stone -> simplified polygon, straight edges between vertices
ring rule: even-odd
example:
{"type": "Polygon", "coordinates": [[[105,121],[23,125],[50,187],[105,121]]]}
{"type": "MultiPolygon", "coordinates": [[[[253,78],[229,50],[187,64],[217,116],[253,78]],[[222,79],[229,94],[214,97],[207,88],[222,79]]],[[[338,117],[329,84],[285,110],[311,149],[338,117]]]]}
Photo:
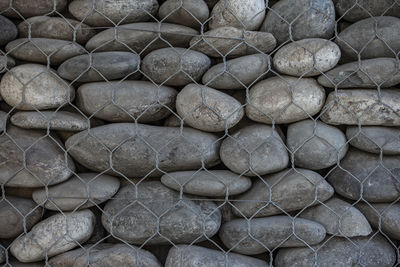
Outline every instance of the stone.
{"type": "Polygon", "coordinates": [[[350,125],[356,125],[395,126],[400,126],[400,118],[399,114],[400,106],[400,91],[396,90],[384,89],[379,92],[377,90],[359,89],[347,89],[345,90],[336,90],[335,92],[331,92],[328,96],[323,109],[324,111],[320,117],[322,121],[328,124],[339,125],[339,124],[350,125]]]}
{"type": "Polygon", "coordinates": [[[126,24],[105,30],[97,34],[86,43],[86,48],[89,52],[95,50],[96,52],[107,51],[124,51],[140,53],[148,53],[154,50],[166,47],[189,47],[189,43],[192,37],[200,34],[197,30],[181,25],[166,23],[162,23],[159,30],[159,24],[154,22],[142,22],[138,23],[126,24]]]}
{"type": "Polygon", "coordinates": [[[192,83],[184,87],[177,96],[176,101],[176,109],[179,116],[184,120],[185,124],[197,129],[209,132],[219,132],[232,127],[238,123],[242,118],[244,114],[242,104],[232,97],[222,92],[209,87],[192,83]]]}
{"type": "Polygon", "coordinates": [[[221,214],[217,207],[213,202],[206,199],[192,200],[190,198],[200,198],[196,196],[184,195],[181,198],[179,193],[164,186],[159,181],[146,181],[136,185],[129,185],[121,188],[115,197],[106,204],[102,218],[102,222],[107,231],[111,233],[116,237],[130,243],[140,245],[145,241],[147,245],[160,244],[170,244],[170,242],[177,244],[197,242],[204,241],[206,237],[210,238],[216,234],[220,226],[221,220],[221,214]]]}
{"type": "Polygon", "coordinates": [[[342,56],[348,60],[353,61],[358,60],[358,56],[359,54],[361,59],[365,59],[387,57],[395,57],[397,52],[395,52],[400,50],[400,43],[397,38],[400,34],[400,18],[386,16],[374,17],[361,20],[348,27],[338,34],[336,41],[342,52],[342,56]]]}
{"type": "Polygon", "coordinates": [[[305,78],[299,79],[294,77],[282,76],[269,78],[259,82],[250,89],[248,104],[246,107],[246,114],[251,120],[269,124],[276,123],[278,124],[294,122],[309,118],[319,112],[322,108],[325,101],[325,89],[317,83],[315,79],[311,78],[305,78]]]}
{"type": "Polygon", "coordinates": [[[255,258],[242,255],[236,253],[230,252],[225,256],[225,253],[221,251],[194,245],[179,245],[171,247],[169,251],[165,266],[166,267],[174,267],[178,266],[183,267],[204,266],[211,267],[226,267],[224,266],[235,267],[247,266],[256,267],[264,267],[268,266],[266,262],[262,260],[255,258]]]}
{"type": "Polygon", "coordinates": [[[75,96],[74,88],[57,76],[54,70],[43,65],[35,64],[23,64],[13,68],[2,77],[0,85],[0,93],[3,99],[7,104],[20,110],[38,110],[56,108],[73,101],[75,96]]]}
{"type": "Polygon", "coordinates": [[[213,8],[211,14],[209,22],[209,28],[212,29],[225,26],[230,26],[235,27],[240,29],[243,28],[250,31],[254,30],[258,30],[262,23],[265,17],[265,10],[266,8],[264,0],[219,0],[213,8]]]}
{"type": "Polygon", "coordinates": [[[251,176],[255,176],[262,175],[279,171],[283,169],[288,165],[289,157],[284,143],[275,129],[267,125],[258,124],[254,124],[242,128],[233,133],[222,141],[220,152],[220,157],[225,166],[235,173],[251,176]]]}
{"type": "Polygon", "coordinates": [[[9,187],[37,187],[56,184],[67,180],[75,170],[75,165],[69,156],[67,156],[60,142],[50,136],[46,136],[46,131],[40,131],[28,130],[9,125],[7,128],[7,135],[0,135],[0,184],[9,187]]]}
{"type": "Polygon", "coordinates": [[[116,171],[118,176],[124,175],[128,177],[136,178],[141,177],[160,177],[163,172],[181,171],[199,169],[203,164],[207,168],[217,165],[219,162],[219,151],[220,143],[217,136],[191,128],[167,127],[128,123],[114,123],[106,125],[92,128],[89,136],[87,130],[76,134],[69,138],[66,142],[66,147],[70,155],[82,165],[97,172],[102,172],[107,170],[108,173],[115,173],[110,168],[110,159],[112,162],[112,168],[116,171]],[[113,150],[112,156],[109,149],[113,150]]]}
{"type": "Polygon", "coordinates": [[[341,55],[340,49],[335,43],[325,39],[317,38],[309,38],[289,43],[280,48],[275,54],[273,58],[273,62],[274,66],[280,73],[292,76],[301,77],[309,77],[318,75],[327,71],[335,67],[340,59],[341,55]]]}
{"type": "Polygon", "coordinates": [[[45,38],[20,38],[8,43],[5,49],[12,56],[16,58],[21,60],[28,61],[36,63],[47,64],[49,59],[50,65],[59,65],[64,61],[72,57],[86,53],[86,50],[80,45],[76,43],[70,41],[60,40],[45,38]]]}
{"type": "Polygon", "coordinates": [[[201,170],[199,171],[181,171],[164,174],[161,178],[161,183],[166,186],[177,191],[182,191],[184,193],[202,196],[217,197],[224,197],[227,195],[235,195],[240,194],[248,190],[251,186],[251,179],[247,177],[236,174],[227,170],[201,170]]]}
{"type": "Polygon", "coordinates": [[[246,89],[261,79],[270,70],[269,56],[262,54],[254,54],[229,60],[224,63],[217,64],[211,67],[202,77],[202,83],[207,86],[217,89],[246,89]]]}
{"type": "Polygon", "coordinates": [[[10,0],[0,0],[0,12],[4,16],[21,19],[21,16],[26,19],[26,18],[36,16],[52,13],[54,11],[60,12],[65,8],[67,4],[67,0],[39,0],[35,1],[17,0],[13,0],[11,4],[12,8],[10,8],[10,0]]]}
{"type": "Polygon", "coordinates": [[[57,72],[62,78],[76,82],[85,82],[106,81],[120,79],[128,76],[132,73],[138,71],[140,58],[137,54],[126,52],[121,52],[117,51],[115,52],[101,52],[82,55],[71,58],[63,62],[58,68],[57,72]]]}
{"type": "MultiPolygon", "coordinates": [[[[0,16],[0,46],[4,46],[5,45],[11,41],[17,38],[18,32],[18,30],[14,23],[7,18],[1,15],[0,16]]],[[[1,6],[1,2],[0,5],[1,6]]]]}
{"type": "MultiPolygon", "coordinates": [[[[0,55],[0,74],[4,73],[8,71],[16,65],[16,64],[15,60],[11,57],[7,56],[4,56],[0,55]]],[[[0,96],[0,100],[1,102],[1,98],[0,96]]]]}
{"type": "Polygon", "coordinates": [[[342,18],[350,22],[355,22],[364,19],[372,17],[387,16],[395,16],[400,17],[400,7],[395,0],[382,0],[378,2],[374,0],[358,0],[356,5],[356,0],[337,0],[335,4],[337,14],[342,18]]]}
{"type": "Polygon", "coordinates": [[[211,65],[211,61],[208,56],[207,56],[202,53],[188,49],[176,47],[164,48],[153,51],[144,57],[141,65],[141,69],[148,79],[155,83],[159,84],[175,86],[184,86],[193,82],[199,82],[204,74],[211,65]]]}
{"type": "Polygon", "coordinates": [[[258,178],[254,181],[251,189],[243,194],[237,197],[233,203],[235,207],[233,211],[237,216],[256,217],[262,217],[294,211],[302,209],[308,206],[317,205],[318,201],[323,202],[330,198],[334,194],[334,190],[330,184],[326,182],[322,176],[315,172],[304,169],[297,168],[295,169],[289,169],[276,173],[265,176],[262,179],[258,178]]]}
{"type": "Polygon", "coordinates": [[[22,233],[24,233],[25,229],[28,231],[38,222],[40,221],[42,213],[42,209],[34,202],[30,199],[28,199],[10,196],[7,195],[0,203],[0,238],[6,239],[18,237],[22,233]]]}
{"type": "Polygon", "coordinates": [[[391,127],[369,126],[365,126],[359,129],[358,126],[349,126],[346,130],[346,134],[347,138],[352,146],[364,151],[377,154],[380,154],[382,148],[383,155],[400,155],[400,129],[391,127]]]}
{"type": "Polygon", "coordinates": [[[159,17],[162,21],[179,24],[192,28],[200,29],[203,23],[204,25],[209,16],[209,9],[206,3],[202,0],[166,0],[160,7],[158,13],[159,17]]]}
{"type": "Polygon", "coordinates": [[[6,129],[7,122],[8,116],[9,115],[5,112],[0,110],[0,133],[6,129]]]}
{"type": "Polygon", "coordinates": [[[74,0],[69,4],[68,9],[71,14],[80,21],[92,26],[102,27],[103,26],[114,26],[117,24],[124,24],[149,20],[154,16],[155,16],[159,7],[157,0],[130,0],[114,1],[100,0],[93,3],[92,0],[74,0]]]}
{"type": "Polygon", "coordinates": [[[101,82],[86,83],[80,86],[77,91],[77,105],[80,110],[90,116],[92,115],[97,118],[113,122],[133,121],[136,119],[142,123],[157,121],[168,116],[174,108],[176,96],[178,92],[173,88],[165,86],[159,86],[147,81],[134,81],[127,80],[123,81],[101,82]]]}
{"type": "Polygon", "coordinates": [[[41,16],[36,16],[27,19],[18,24],[18,30],[20,38],[46,38],[64,40],[71,41],[75,41],[80,44],[84,44],[92,37],[96,34],[96,31],[86,24],[79,21],[73,19],[57,17],[41,16]],[[75,40],[74,37],[74,32],[75,34],[75,40]]]}
{"type": "Polygon", "coordinates": [[[177,115],[171,114],[173,115],[168,116],[165,120],[163,125],[169,127],[181,127],[181,125],[183,126],[190,127],[186,125],[185,125],[183,120],[177,115]]]}
{"type": "Polygon", "coordinates": [[[249,221],[245,219],[236,219],[223,224],[219,232],[219,236],[225,246],[235,252],[246,255],[254,255],[267,252],[268,250],[272,250],[279,247],[302,247],[308,245],[314,245],[320,243],[326,237],[326,232],[324,228],[321,224],[308,220],[300,218],[293,219],[287,216],[273,216],[262,218],[253,218],[249,221]]]}
{"type": "Polygon", "coordinates": [[[294,162],[296,166],[303,168],[314,170],[318,170],[330,167],[337,164],[345,155],[348,149],[347,139],[344,133],[337,128],[319,121],[309,120],[305,120],[288,125],[286,146],[294,155],[294,162]]]}
{"type": "Polygon", "coordinates": [[[48,218],[40,222],[33,227],[30,232],[19,237],[11,244],[10,251],[20,262],[33,262],[43,260],[47,257],[51,257],[70,250],[89,239],[93,231],[95,220],[94,214],[89,210],[84,210],[71,213],[59,213],[48,218]]]}
{"type": "Polygon", "coordinates": [[[32,263],[22,263],[17,260],[14,258],[9,258],[9,262],[10,266],[15,267],[41,267],[45,266],[46,263],[44,261],[32,263]]]}
{"type": "Polygon", "coordinates": [[[312,246],[311,248],[284,248],[279,250],[275,258],[275,267],[294,266],[298,267],[319,266],[324,266],[328,267],[339,266],[355,266],[374,267],[378,266],[383,267],[390,267],[394,265],[396,261],[396,254],[393,249],[391,244],[385,238],[378,234],[378,235],[367,237],[357,237],[349,239],[341,237],[329,237],[324,241],[323,245],[312,246]]]}
{"type": "Polygon", "coordinates": [[[46,209],[51,210],[73,211],[79,209],[85,209],[102,203],[113,197],[118,191],[120,184],[119,179],[115,177],[103,174],[91,173],[79,173],[66,181],[62,183],[44,188],[37,189],[32,194],[32,199],[39,205],[43,205],[46,209]]]}
{"type": "Polygon", "coordinates": [[[267,53],[273,50],[276,45],[276,41],[273,35],[267,32],[245,31],[230,26],[226,26],[210,30],[206,32],[202,35],[193,37],[190,42],[191,48],[212,57],[237,57],[259,53],[267,53]]]}
{"type": "Polygon", "coordinates": [[[335,9],[332,0],[281,0],[272,6],[270,11],[268,12],[260,29],[262,31],[270,32],[276,39],[278,44],[281,44],[291,40],[294,41],[309,38],[318,38],[329,39],[334,35],[335,23],[335,9]],[[290,22],[291,24],[289,29],[290,22]]]}
{"type": "Polygon", "coordinates": [[[399,64],[397,60],[393,58],[377,58],[373,59],[370,59],[353,62],[341,65],[325,73],[318,78],[318,83],[325,87],[334,88],[378,88],[378,84],[380,88],[388,88],[400,83],[400,79],[399,64]]]}
{"type": "Polygon", "coordinates": [[[0,263],[2,263],[6,261],[6,253],[8,253],[4,250],[3,246],[0,246],[0,263]]]}
{"type": "Polygon", "coordinates": [[[349,199],[356,200],[362,198],[367,201],[372,202],[388,202],[397,200],[400,196],[400,171],[399,167],[400,161],[400,156],[384,156],[381,160],[379,155],[361,151],[351,147],[346,155],[340,163],[340,168],[336,168],[328,175],[327,180],[334,188],[336,193],[349,199]]]}

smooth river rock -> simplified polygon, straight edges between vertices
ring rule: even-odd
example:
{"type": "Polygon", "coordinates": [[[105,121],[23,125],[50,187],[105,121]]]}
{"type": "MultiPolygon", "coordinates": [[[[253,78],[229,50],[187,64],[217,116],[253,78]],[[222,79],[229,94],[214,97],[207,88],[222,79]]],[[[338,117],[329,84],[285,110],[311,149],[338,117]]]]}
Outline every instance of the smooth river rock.
{"type": "Polygon", "coordinates": [[[378,1],[374,0],[336,0],[335,4],[337,15],[349,22],[353,22],[372,17],[385,16],[395,16],[400,17],[400,5],[394,0],[382,0],[378,1]]]}
{"type": "MultiPolygon", "coordinates": [[[[0,46],[4,46],[5,45],[11,41],[17,38],[18,32],[18,30],[14,23],[7,18],[1,15],[0,16],[0,46]]],[[[0,8],[1,10],[1,6],[0,8]]]]}
{"type": "Polygon", "coordinates": [[[184,195],[182,200],[179,203],[180,194],[177,192],[164,186],[159,181],[148,181],[140,183],[137,187],[137,191],[135,185],[129,185],[120,189],[116,196],[106,204],[102,218],[102,222],[107,231],[126,242],[141,245],[145,240],[148,245],[154,244],[187,243],[204,241],[206,236],[210,238],[217,233],[221,222],[221,214],[217,207],[213,202],[206,199],[196,200],[190,200],[190,198],[200,198],[196,196],[184,195]]]}
{"type": "Polygon", "coordinates": [[[60,12],[65,8],[67,4],[67,0],[38,0],[34,1],[18,0],[14,0],[11,2],[8,0],[0,0],[0,13],[5,16],[15,18],[21,19],[21,15],[25,19],[29,17],[43,15],[55,11],[60,12]],[[10,9],[10,2],[12,7],[10,9]]]}
{"type": "Polygon", "coordinates": [[[200,29],[202,24],[208,19],[209,15],[209,9],[206,3],[202,0],[166,0],[160,7],[158,14],[161,20],[167,22],[179,24],[196,29],[200,29]]]}
{"type": "Polygon", "coordinates": [[[274,122],[278,124],[295,122],[301,120],[309,118],[319,112],[323,106],[325,101],[325,89],[317,83],[315,79],[311,78],[304,78],[300,79],[293,77],[280,75],[280,77],[273,77],[259,82],[250,89],[248,105],[246,107],[246,114],[251,120],[264,123],[271,124],[274,122]]]}

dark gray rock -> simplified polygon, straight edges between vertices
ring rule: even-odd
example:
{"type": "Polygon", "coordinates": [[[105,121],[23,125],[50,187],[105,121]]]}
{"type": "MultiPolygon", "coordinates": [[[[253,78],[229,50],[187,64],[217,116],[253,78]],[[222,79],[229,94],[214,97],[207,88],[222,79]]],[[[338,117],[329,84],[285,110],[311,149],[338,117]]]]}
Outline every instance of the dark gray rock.
{"type": "MultiPolygon", "coordinates": [[[[16,64],[15,60],[11,57],[7,56],[4,56],[0,55],[0,74],[8,71],[16,65],[16,64]]],[[[1,102],[1,98],[0,96],[0,100],[1,102]]]]}
{"type": "Polygon", "coordinates": [[[9,115],[5,112],[0,110],[0,133],[6,129],[7,122],[8,116],[9,115]]]}
{"type": "Polygon", "coordinates": [[[353,22],[358,21],[362,19],[370,18],[371,16],[375,17],[382,16],[395,16],[400,17],[400,5],[394,0],[382,0],[378,1],[374,0],[336,0],[335,6],[338,16],[348,21],[353,22]]]}
{"type": "MultiPolygon", "coordinates": [[[[4,46],[5,45],[11,41],[17,38],[18,32],[17,28],[14,23],[7,18],[1,15],[0,16],[0,46],[4,46]]],[[[2,4],[0,2],[0,10],[2,4]]]]}
{"type": "Polygon", "coordinates": [[[202,24],[208,19],[209,15],[209,9],[206,3],[202,0],[166,0],[160,7],[158,14],[161,20],[167,22],[179,24],[196,29],[200,29],[202,24]]]}
{"type": "Polygon", "coordinates": [[[10,0],[0,0],[0,13],[5,16],[15,18],[21,19],[21,15],[24,19],[25,18],[42,15],[56,11],[60,12],[65,8],[67,4],[67,0],[39,0],[35,1],[17,0],[12,0],[12,8],[10,8],[10,0]]]}

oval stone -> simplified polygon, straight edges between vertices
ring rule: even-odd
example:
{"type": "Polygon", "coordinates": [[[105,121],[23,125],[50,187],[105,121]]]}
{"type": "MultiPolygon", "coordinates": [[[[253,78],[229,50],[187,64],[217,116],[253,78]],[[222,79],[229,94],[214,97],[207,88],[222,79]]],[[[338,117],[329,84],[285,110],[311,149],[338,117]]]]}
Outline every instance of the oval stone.
{"type": "Polygon", "coordinates": [[[207,167],[214,166],[219,163],[219,157],[218,153],[220,144],[218,141],[218,137],[210,133],[206,133],[193,129],[184,127],[182,130],[178,127],[166,127],[129,123],[114,123],[90,129],[90,135],[85,131],[75,134],[66,141],[66,146],[70,154],[75,159],[81,164],[86,167],[97,172],[107,171],[113,173],[110,169],[110,150],[114,151],[111,156],[113,170],[115,170],[119,176],[123,175],[134,178],[147,176],[152,177],[160,177],[162,172],[167,172],[199,169],[203,164],[207,167]]]}
{"type": "Polygon", "coordinates": [[[184,86],[195,81],[195,82],[199,82],[204,73],[211,66],[211,61],[207,56],[202,53],[188,49],[176,47],[172,48],[163,48],[151,52],[146,56],[144,58],[141,65],[141,69],[148,79],[155,83],[159,84],[175,86],[184,86]]]}
{"type": "Polygon", "coordinates": [[[146,81],[115,81],[111,82],[97,82],[84,84],[77,89],[77,106],[83,112],[91,116],[108,121],[114,122],[129,121],[137,120],[142,123],[156,121],[164,118],[168,116],[175,105],[175,101],[177,93],[175,89],[165,86],[157,86],[150,82],[146,81]]]}
{"type": "Polygon", "coordinates": [[[378,1],[374,0],[336,0],[335,6],[338,16],[348,21],[353,22],[372,17],[385,16],[395,16],[400,17],[400,5],[394,0],[382,0],[378,1]]]}
{"type": "Polygon", "coordinates": [[[177,96],[176,103],[177,114],[184,120],[185,124],[197,129],[210,132],[216,132],[223,131],[232,127],[238,123],[242,119],[244,112],[241,103],[234,98],[224,93],[209,87],[195,84],[189,84],[183,88],[177,96]]]}
{"type": "Polygon", "coordinates": [[[339,60],[341,55],[340,49],[335,43],[325,39],[315,38],[308,39],[305,39],[287,44],[279,49],[274,56],[273,60],[274,66],[280,73],[293,76],[302,77],[309,77],[318,75],[327,71],[335,67],[339,60]]]}
{"type": "Polygon", "coordinates": [[[304,78],[300,79],[287,76],[279,76],[270,78],[259,82],[250,89],[248,105],[246,107],[246,114],[251,120],[268,124],[277,123],[277,124],[294,122],[308,118],[318,113],[323,107],[325,99],[325,89],[317,83],[315,79],[311,78],[304,78]]]}
{"type": "MultiPolygon", "coordinates": [[[[1,15],[0,16],[0,46],[4,46],[5,45],[11,41],[17,38],[18,32],[17,28],[14,23],[7,18],[1,15]]],[[[1,6],[0,8],[1,10],[1,6]]]]}
{"type": "Polygon", "coordinates": [[[160,20],[167,22],[179,24],[196,29],[200,29],[202,24],[208,19],[209,15],[209,9],[206,3],[202,0],[167,0],[161,5],[158,13],[160,20]]]}
{"type": "Polygon", "coordinates": [[[93,232],[95,221],[95,215],[89,210],[83,210],[70,213],[62,213],[54,215],[40,222],[33,227],[30,232],[19,237],[11,244],[10,251],[20,262],[33,262],[43,260],[47,257],[50,257],[70,250],[88,240],[93,232]]]}
{"type": "Polygon", "coordinates": [[[38,0],[34,1],[18,0],[14,0],[11,2],[8,0],[0,0],[0,13],[5,16],[15,18],[21,19],[21,15],[24,19],[25,18],[42,15],[53,12],[53,11],[60,12],[65,8],[67,4],[67,0],[38,0]],[[11,3],[12,8],[9,7],[11,3]]]}
{"type": "Polygon", "coordinates": [[[220,226],[221,220],[221,214],[214,203],[205,199],[197,200],[189,200],[195,196],[185,196],[181,199],[180,194],[164,186],[160,182],[154,181],[147,181],[136,185],[129,185],[121,188],[115,197],[106,204],[102,218],[102,222],[107,231],[126,242],[140,245],[144,242],[149,245],[153,244],[188,243],[204,241],[206,236],[211,237],[216,234],[220,226]]]}
{"type": "Polygon", "coordinates": [[[57,108],[69,102],[73,101],[75,94],[74,88],[70,86],[63,80],[56,75],[54,70],[42,65],[34,64],[23,64],[13,68],[2,77],[0,85],[0,92],[2,97],[7,104],[21,110],[35,110],[57,108]]]}

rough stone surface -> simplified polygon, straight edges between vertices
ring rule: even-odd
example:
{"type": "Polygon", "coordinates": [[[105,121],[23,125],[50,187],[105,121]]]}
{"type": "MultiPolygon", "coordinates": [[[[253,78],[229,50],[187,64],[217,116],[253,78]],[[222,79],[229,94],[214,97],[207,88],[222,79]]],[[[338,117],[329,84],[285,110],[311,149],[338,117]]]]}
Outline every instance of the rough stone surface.
{"type": "Polygon", "coordinates": [[[209,16],[209,9],[206,3],[202,0],[166,0],[160,7],[158,14],[161,19],[166,22],[174,23],[197,29],[201,28],[201,25],[205,23],[209,16]]]}
{"type": "Polygon", "coordinates": [[[60,12],[65,8],[67,4],[67,0],[39,0],[35,1],[17,0],[12,0],[12,9],[8,7],[10,7],[10,0],[0,0],[0,13],[5,16],[15,18],[21,18],[21,16],[25,18],[42,15],[50,13],[54,10],[60,12]]]}
{"type": "Polygon", "coordinates": [[[385,16],[395,16],[400,17],[400,5],[394,0],[382,0],[378,1],[372,0],[358,0],[356,5],[356,0],[336,0],[335,4],[337,15],[348,21],[353,22],[358,21],[362,19],[370,18],[371,16],[376,17],[384,15],[385,16]]]}
{"type": "MultiPolygon", "coordinates": [[[[18,32],[17,28],[14,23],[7,18],[1,15],[0,16],[0,46],[4,46],[5,45],[9,42],[17,38],[18,32]]],[[[0,5],[1,6],[1,2],[0,5]]]]}

